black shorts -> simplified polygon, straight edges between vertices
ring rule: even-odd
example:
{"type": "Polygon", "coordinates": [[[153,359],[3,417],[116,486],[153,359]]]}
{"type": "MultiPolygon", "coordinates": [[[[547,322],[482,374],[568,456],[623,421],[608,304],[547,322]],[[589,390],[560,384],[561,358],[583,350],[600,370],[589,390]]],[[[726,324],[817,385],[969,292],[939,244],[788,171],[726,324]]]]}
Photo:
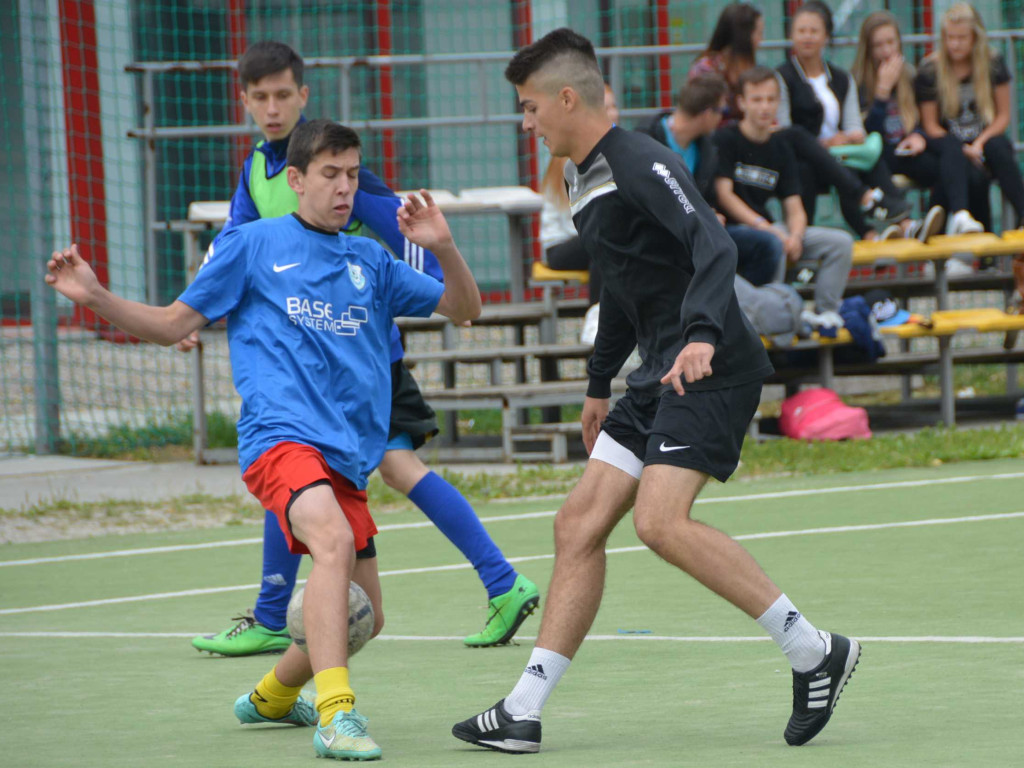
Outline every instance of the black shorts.
{"type": "Polygon", "coordinates": [[[418,448],[439,432],[435,411],[426,403],[414,378],[402,360],[391,363],[392,395],[391,413],[388,440],[404,432],[411,437],[414,448],[418,448]]]}
{"type": "Polygon", "coordinates": [[[681,397],[671,390],[658,397],[629,392],[618,401],[602,425],[602,431],[637,458],[642,465],[665,464],[693,469],[710,475],[724,483],[737,468],[745,434],[760,402],[762,381],[756,381],[730,388],[688,392],[681,397]]]}

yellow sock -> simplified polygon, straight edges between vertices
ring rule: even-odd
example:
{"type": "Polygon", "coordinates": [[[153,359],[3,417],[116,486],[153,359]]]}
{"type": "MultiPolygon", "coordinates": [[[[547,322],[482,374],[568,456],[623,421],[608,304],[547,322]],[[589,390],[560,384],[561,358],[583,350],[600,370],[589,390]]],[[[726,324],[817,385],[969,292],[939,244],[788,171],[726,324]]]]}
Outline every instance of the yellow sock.
{"type": "Polygon", "coordinates": [[[250,698],[260,715],[272,719],[278,719],[285,716],[291,709],[299,698],[302,686],[294,687],[285,686],[277,678],[273,669],[259,682],[250,698]]]}
{"type": "Polygon", "coordinates": [[[318,694],[316,698],[316,707],[320,715],[321,725],[325,727],[329,724],[338,711],[350,711],[354,708],[355,696],[349,685],[349,675],[346,667],[334,667],[322,671],[316,674],[314,678],[318,694]]]}

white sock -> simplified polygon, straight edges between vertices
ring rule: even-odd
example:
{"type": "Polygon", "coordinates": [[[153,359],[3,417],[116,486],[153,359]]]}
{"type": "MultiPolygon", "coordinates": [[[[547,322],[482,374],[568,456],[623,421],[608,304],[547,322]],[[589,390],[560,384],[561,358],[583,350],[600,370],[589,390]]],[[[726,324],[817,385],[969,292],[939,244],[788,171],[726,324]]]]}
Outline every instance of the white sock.
{"type": "Polygon", "coordinates": [[[806,672],[814,669],[821,664],[825,656],[825,643],[815,627],[806,620],[784,593],[757,619],[757,623],[766,630],[787,657],[794,670],[798,672],[806,672]]]}
{"type": "Polygon", "coordinates": [[[511,693],[505,698],[504,706],[510,715],[522,715],[533,713],[538,715],[564,673],[568,668],[571,660],[555,652],[535,646],[527,665],[519,681],[511,693]]]}

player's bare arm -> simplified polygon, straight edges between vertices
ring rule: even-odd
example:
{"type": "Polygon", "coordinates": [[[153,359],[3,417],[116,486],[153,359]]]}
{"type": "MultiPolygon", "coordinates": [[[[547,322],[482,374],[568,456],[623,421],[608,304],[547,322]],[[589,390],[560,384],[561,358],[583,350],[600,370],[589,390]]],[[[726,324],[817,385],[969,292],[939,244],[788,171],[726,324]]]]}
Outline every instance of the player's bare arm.
{"type": "Polygon", "coordinates": [[[480,317],[481,305],[478,286],[456,245],[446,219],[427,190],[421,190],[419,195],[413,194],[397,210],[398,225],[401,232],[408,240],[434,253],[444,273],[445,290],[436,308],[437,312],[448,317],[457,323],[465,323],[480,317]]]}
{"type": "Polygon", "coordinates": [[[47,264],[46,283],[71,300],[92,310],[119,328],[134,336],[165,346],[173,344],[207,324],[207,318],[178,300],[165,307],[151,306],[118,297],[100,284],[89,264],[82,257],[76,244],[70,247],[53,253],[47,264]]]}

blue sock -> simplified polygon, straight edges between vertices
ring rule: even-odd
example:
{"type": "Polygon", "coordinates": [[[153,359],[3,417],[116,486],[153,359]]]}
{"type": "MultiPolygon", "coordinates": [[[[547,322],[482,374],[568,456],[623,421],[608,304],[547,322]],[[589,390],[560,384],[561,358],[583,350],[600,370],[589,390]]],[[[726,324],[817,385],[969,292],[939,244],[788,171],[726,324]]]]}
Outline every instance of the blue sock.
{"type": "Polygon", "coordinates": [[[517,573],[492,540],[469,503],[456,488],[434,472],[430,472],[409,492],[408,497],[459,550],[474,567],[487,590],[489,599],[508,592],[514,584],[517,573]]]}
{"type": "Polygon", "coordinates": [[[283,630],[287,624],[287,607],[294,588],[302,555],[290,553],[284,533],[281,530],[276,517],[272,512],[266,510],[264,533],[262,581],[254,612],[256,621],[273,630],[283,630]]]}

